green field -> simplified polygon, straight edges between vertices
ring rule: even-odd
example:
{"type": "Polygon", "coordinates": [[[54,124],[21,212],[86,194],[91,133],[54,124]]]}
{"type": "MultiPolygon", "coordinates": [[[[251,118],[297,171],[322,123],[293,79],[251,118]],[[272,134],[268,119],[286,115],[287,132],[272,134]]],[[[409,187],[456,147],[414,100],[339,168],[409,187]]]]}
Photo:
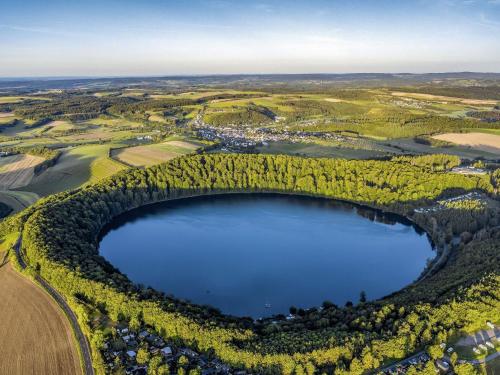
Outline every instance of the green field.
{"type": "Polygon", "coordinates": [[[0,191],[0,202],[4,203],[13,209],[13,214],[20,211],[34,203],[40,198],[36,193],[27,191],[15,191],[9,190],[7,191],[0,191]]]}
{"type": "Polygon", "coordinates": [[[176,157],[192,153],[204,146],[204,145],[198,142],[183,140],[173,140],[165,142],[146,145],[123,148],[119,148],[112,151],[112,156],[114,159],[129,165],[137,167],[142,167],[149,166],[161,163],[176,157]]]}
{"type": "MultiPolygon", "coordinates": [[[[90,145],[88,146],[80,146],[64,150],[56,165],[52,167],[33,179],[32,183],[23,189],[31,191],[43,196],[66,190],[73,189],[88,183],[100,180],[126,168],[124,165],[108,157],[109,150],[112,145],[90,145]]],[[[115,147],[121,145],[113,145],[115,147]]]]}
{"type": "Polygon", "coordinates": [[[349,148],[325,145],[314,143],[292,143],[272,142],[267,146],[261,146],[256,149],[263,154],[283,154],[298,155],[312,157],[329,157],[336,158],[359,159],[367,159],[380,157],[387,154],[381,151],[361,149],[349,148]]]}

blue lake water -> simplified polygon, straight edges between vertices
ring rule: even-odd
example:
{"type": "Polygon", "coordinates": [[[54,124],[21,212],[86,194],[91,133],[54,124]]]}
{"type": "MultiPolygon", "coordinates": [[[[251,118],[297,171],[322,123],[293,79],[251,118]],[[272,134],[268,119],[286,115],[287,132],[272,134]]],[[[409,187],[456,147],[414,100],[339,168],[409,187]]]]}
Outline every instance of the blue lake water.
{"type": "Polygon", "coordinates": [[[256,195],[226,195],[185,199],[143,207],[120,216],[105,228],[100,245],[100,254],[134,282],[143,284],[198,304],[209,304],[230,315],[258,317],[287,312],[290,306],[307,308],[320,305],[325,299],[343,306],[348,300],[357,303],[361,291],[365,291],[368,299],[377,299],[396,291],[415,280],[425,267],[426,260],[435,256],[427,235],[403,220],[367,209],[329,200],[296,196],[256,195]]]}

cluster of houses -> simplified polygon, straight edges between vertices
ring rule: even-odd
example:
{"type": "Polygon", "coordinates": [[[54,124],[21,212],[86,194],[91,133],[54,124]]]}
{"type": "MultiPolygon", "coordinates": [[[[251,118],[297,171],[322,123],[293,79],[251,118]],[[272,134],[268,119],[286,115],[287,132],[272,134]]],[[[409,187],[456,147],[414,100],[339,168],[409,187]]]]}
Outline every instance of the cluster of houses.
{"type": "Polygon", "coordinates": [[[139,136],[135,138],[139,141],[152,141],[153,137],[150,135],[145,135],[143,136],[139,136]]]}
{"type": "Polygon", "coordinates": [[[206,354],[201,354],[189,348],[178,345],[172,342],[165,341],[162,337],[151,330],[145,329],[134,331],[126,326],[119,326],[113,329],[113,337],[107,340],[104,344],[102,349],[102,353],[107,369],[111,372],[117,371],[117,367],[123,367],[126,375],[144,375],[148,373],[148,363],[139,358],[141,351],[146,353],[149,358],[157,357],[161,358],[163,364],[168,366],[170,373],[173,373],[174,369],[179,367],[180,360],[182,356],[182,368],[198,369],[198,374],[203,375],[231,374],[238,375],[246,375],[246,371],[235,371],[228,365],[215,358],[209,358],[206,354]]]}
{"type": "Polygon", "coordinates": [[[471,166],[460,166],[452,168],[451,172],[454,173],[462,174],[477,175],[486,174],[486,170],[482,169],[483,168],[478,168],[471,166]]]}
{"type": "Polygon", "coordinates": [[[254,148],[259,145],[266,146],[271,142],[287,142],[291,143],[304,142],[315,140],[331,140],[344,143],[352,143],[351,139],[340,135],[320,132],[292,131],[287,130],[279,131],[274,129],[266,128],[216,127],[208,125],[198,129],[198,136],[204,139],[212,141],[220,141],[222,145],[223,151],[247,151],[254,148]]]}
{"type": "Polygon", "coordinates": [[[208,126],[208,127],[198,129],[198,136],[209,141],[220,141],[222,146],[222,151],[230,151],[234,152],[243,151],[247,151],[256,147],[258,143],[257,142],[246,137],[246,133],[244,129],[230,128],[229,127],[221,128],[208,126]]]}
{"type": "Polygon", "coordinates": [[[406,108],[411,108],[422,109],[426,107],[430,103],[426,102],[412,99],[408,98],[403,98],[405,99],[391,100],[390,103],[392,104],[399,107],[406,108]]]}
{"type": "Polygon", "coordinates": [[[483,343],[480,343],[472,349],[474,354],[478,355],[487,354],[491,350],[496,350],[495,342],[500,344],[500,340],[497,335],[498,330],[492,322],[488,321],[487,325],[490,330],[483,338],[483,343]]]}
{"type": "MultiPolygon", "coordinates": [[[[380,373],[387,375],[406,374],[410,366],[421,368],[431,359],[427,353],[422,352],[414,356],[403,360],[385,369],[380,373]]],[[[499,343],[498,332],[497,327],[492,322],[488,321],[486,323],[490,331],[483,331],[487,334],[481,333],[482,343],[479,344],[472,349],[475,355],[487,355],[491,350],[496,351],[496,346],[494,342],[499,343]]],[[[443,357],[434,361],[436,374],[440,373],[441,374],[452,373],[452,368],[450,356],[456,351],[452,346],[447,347],[446,343],[442,342],[440,346],[444,353],[443,357]]],[[[458,359],[458,363],[469,363],[476,364],[480,362],[473,360],[458,359]]]]}
{"type": "Polygon", "coordinates": [[[486,341],[485,344],[479,344],[478,346],[473,348],[473,352],[478,355],[480,355],[484,352],[488,353],[489,349],[495,349],[495,345],[490,341],[486,341]]]}
{"type": "MultiPolygon", "coordinates": [[[[229,124],[225,127],[213,126],[203,121],[203,112],[201,111],[192,122],[197,131],[199,137],[211,141],[220,141],[222,146],[222,151],[245,152],[260,145],[266,146],[271,142],[286,142],[295,143],[321,139],[326,140],[332,140],[347,143],[352,142],[352,139],[340,135],[321,132],[289,131],[286,126],[283,131],[272,128],[247,126],[233,124],[229,124]]],[[[301,125],[312,125],[316,124],[317,120],[310,120],[310,122],[302,122],[301,125]]],[[[275,117],[274,122],[280,122],[286,118],[280,117],[275,117]]]]}
{"type": "MultiPolygon", "coordinates": [[[[431,360],[430,356],[424,352],[404,360],[384,370],[382,373],[388,375],[393,375],[406,374],[410,367],[421,369],[431,360]]],[[[435,369],[436,374],[444,374],[448,373],[451,369],[451,364],[450,366],[448,355],[451,355],[454,351],[453,347],[446,348],[446,344],[442,343],[440,348],[444,349],[447,354],[442,358],[434,361],[435,369]]]]}
{"type": "Polygon", "coordinates": [[[426,213],[435,212],[446,209],[448,207],[448,203],[453,203],[462,201],[473,200],[477,200],[483,203],[484,199],[483,196],[477,192],[471,192],[466,194],[438,201],[436,205],[429,207],[423,207],[414,209],[414,213],[426,213]]]}
{"type": "Polygon", "coordinates": [[[430,360],[430,356],[426,353],[422,353],[418,355],[405,360],[398,363],[382,371],[382,374],[388,375],[405,374],[411,366],[419,368],[424,366],[430,360]]]}

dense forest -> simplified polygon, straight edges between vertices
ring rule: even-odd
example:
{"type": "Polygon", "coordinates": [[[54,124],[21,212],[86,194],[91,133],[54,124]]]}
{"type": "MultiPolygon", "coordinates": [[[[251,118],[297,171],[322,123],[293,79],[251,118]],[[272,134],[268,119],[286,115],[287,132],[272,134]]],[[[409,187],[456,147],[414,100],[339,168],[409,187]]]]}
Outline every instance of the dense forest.
{"type": "MultiPolygon", "coordinates": [[[[96,184],[45,198],[21,213],[0,223],[1,232],[16,230],[23,232],[23,248],[30,265],[73,302],[83,324],[88,327],[88,318],[78,306],[91,305],[117,320],[128,320],[132,326],[141,322],[154,328],[164,336],[180,340],[200,351],[212,352],[232,366],[253,369],[264,374],[312,374],[318,369],[337,374],[359,374],[378,367],[387,360],[401,358],[424,346],[438,343],[461,330],[474,329],[500,309],[499,242],[499,229],[471,230],[451,257],[446,267],[415,284],[380,301],[351,304],[341,308],[326,300],[322,309],[296,310],[297,319],[273,324],[224,316],[211,309],[183,303],[154,290],[135,286],[97,253],[99,234],[104,225],[121,213],[144,204],[194,195],[233,192],[280,192],[312,195],[346,200],[412,216],[413,208],[434,204],[436,200],[468,191],[478,191],[485,195],[494,194],[489,176],[468,176],[437,171],[456,165],[454,157],[399,158],[389,161],[324,159],[240,154],[203,154],[177,159],[148,169],[123,172],[96,184]]],[[[420,220],[422,226],[440,228],[439,218],[426,216],[420,220]]],[[[99,340],[91,340],[96,366],[100,372],[99,340]]],[[[491,223],[498,223],[498,212],[492,212],[491,223]]],[[[455,214],[452,206],[448,216],[455,214]]],[[[90,335],[102,334],[88,331],[90,335]]]]}

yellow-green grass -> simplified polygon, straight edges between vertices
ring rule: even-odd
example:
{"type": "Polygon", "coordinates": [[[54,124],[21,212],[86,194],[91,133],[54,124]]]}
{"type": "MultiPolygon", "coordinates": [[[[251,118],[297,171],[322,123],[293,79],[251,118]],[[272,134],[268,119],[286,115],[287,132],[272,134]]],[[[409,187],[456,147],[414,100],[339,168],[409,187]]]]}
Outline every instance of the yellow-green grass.
{"type": "Polygon", "coordinates": [[[68,121],[57,120],[59,121],[53,121],[43,127],[48,134],[54,134],[54,133],[66,131],[76,129],[78,128],[78,126],[68,121]]]}
{"type": "Polygon", "coordinates": [[[363,159],[383,156],[387,154],[381,151],[361,149],[344,148],[331,145],[316,143],[303,143],[299,142],[295,143],[275,142],[270,142],[268,146],[261,146],[257,148],[260,153],[267,154],[278,154],[299,155],[311,157],[329,157],[336,158],[359,159],[363,159]]]}
{"type": "Polygon", "coordinates": [[[10,113],[0,113],[0,124],[2,124],[11,123],[15,118],[16,120],[16,116],[12,112],[10,113]]]}
{"type": "MultiPolygon", "coordinates": [[[[16,136],[25,137],[35,137],[40,136],[45,134],[50,136],[55,135],[60,132],[77,128],[76,125],[68,121],[60,120],[56,120],[41,126],[36,127],[31,129],[23,129],[15,134],[16,136]]],[[[13,128],[13,133],[15,130],[13,128]]]]}
{"type": "Polygon", "coordinates": [[[16,241],[18,237],[19,233],[15,232],[14,232],[7,234],[1,238],[0,239],[0,258],[4,258],[2,253],[4,253],[10,249],[14,244],[16,241]]]}
{"type": "Polygon", "coordinates": [[[121,130],[113,131],[112,129],[102,128],[98,128],[96,129],[92,129],[83,133],[79,134],[75,134],[71,135],[58,137],[57,139],[62,142],[73,143],[94,143],[97,141],[113,141],[117,142],[141,135],[144,135],[141,133],[135,133],[129,130],[121,130]]]}
{"type": "Polygon", "coordinates": [[[141,167],[149,166],[161,163],[169,160],[175,157],[191,153],[203,146],[202,144],[191,141],[176,141],[174,140],[161,143],[124,148],[113,150],[112,157],[122,162],[132,166],[141,167]]]}
{"type": "Polygon", "coordinates": [[[139,127],[143,126],[143,124],[139,122],[134,121],[123,118],[112,118],[100,117],[98,118],[89,120],[84,122],[84,124],[96,125],[114,127],[112,128],[129,127],[139,127]]]}
{"type": "Polygon", "coordinates": [[[40,137],[20,139],[9,139],[9,137],[1,137],[0,147],[11,147],[16,146],[22,147],[41,146],[54,144],[54,138],[46,137],[40,137]]]}
{"type": "Polygon", "coordinates": [[[478,128],[474,129],[465,129],[464,132],[469,132],[467,133],[474,132],[485,133],[489,134],[500,135],[500,128],[496,129],[478,128]]]}
{"type": "Polygon", "coordinates": [[[104,145],[89,145],[74,147],[64,150],[62,154],[55,165],[33,179],[31,183],[22,190],[34,191],[41,196],[44,196],[58,192],[76,188],[112,175],[126,168],[126,166],[108,157],[109,153],[110,147],[120,147],[120,144],[106,144],[104,145]]]}
{"type": "Polygon", "coordinates": [[[40,198],[36,193],[25,191],[15,191],[9,190],[7,191],[0,191],[0,202],[4,203],[13,209],[12,214],[20,211],[34,203],[40,198]]]}
{"type": "Polygon", "coordinates": [[[258,98],[245,98],[241,99],[223,99],[210,102],[208,105],[209,108],[229,108],[233,106],[245,107],[252,103],[257,104],[257,102],[268,106],[272,103],[272,101],[264,102],[258,98]]]}
{"type": "Polygon", "coordinates": [[[168,123],[170,121],[160,113],[154,113],[149,116],[148,120],[154,122],[168,123]]]}
{"type": "Polygon", "coordinates": [[[45,97],[27,96],[0,96],[0,104],[13,103],[18,103],[23,101],[24,100],[49,100],[51,99],[45,97]]]}

